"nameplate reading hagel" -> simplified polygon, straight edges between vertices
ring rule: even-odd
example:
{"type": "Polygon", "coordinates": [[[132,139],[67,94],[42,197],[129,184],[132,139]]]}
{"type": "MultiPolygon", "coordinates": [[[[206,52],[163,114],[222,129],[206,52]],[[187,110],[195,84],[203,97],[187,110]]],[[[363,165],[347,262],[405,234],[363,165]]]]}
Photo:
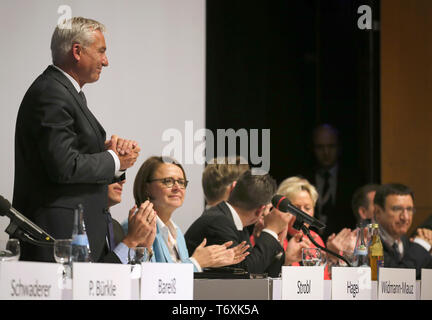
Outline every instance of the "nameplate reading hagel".
{"type": "Polygon", "coordinates": [[[372,296],[371,271],[370,267],[358,267],[354,268],[342,267],[332,267],[331,274],[332,272],[332,300],[370,300],[372,296]]]}

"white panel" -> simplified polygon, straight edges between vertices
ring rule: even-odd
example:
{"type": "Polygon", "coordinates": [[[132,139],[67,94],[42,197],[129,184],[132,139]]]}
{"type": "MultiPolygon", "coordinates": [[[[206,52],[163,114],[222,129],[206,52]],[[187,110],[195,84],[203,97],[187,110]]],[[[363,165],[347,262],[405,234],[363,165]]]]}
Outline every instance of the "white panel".
{"type": "MultiPolygon", "coordinates": [[[[106,38],[109,67],[104,69],[98,82],[84,86],[89,107],[104,126],[108,137],[113,134],[138,141],[142,151],[136,165],[128,170],[122,203],[112,208],[113,216],[121,222],[126,219],[128,211],[133,205],[133,180],[139,167],[146,158],[152,155],[161,155],[163,148],[168,143],[162,141],[162,132],[174,127],[184,134],[185,121],[192,120],[195,130],[205,127],[205,1],[199,0],[172,1],[168,0],[91,0],[60,1],[19,0],[0,2],[0,37],[4,40],[0,56],[0,134],[2,138],[2,156],[0,162],[0,194],[12,202],[14,162],[14,128],[18,108],[25,92],[33,81],[51,62],[50,43],[51,35],[60,16],[57,12],[59,5],[70,5],[73,16],[82,16],[95,19],[103,23],[107,28],[106,38]]],[[[183,231],[202,213],[204,200],[201,185],[202,165],[193,164],[184,166],[190,182],[183,207],[175,212],[173,218],[183,231]]],[[[6,238],[4,231],[10,220],[0,216],[0,238],[6,238]]],[[[178,159],[182,164],[184,159],[178,159]]]]}

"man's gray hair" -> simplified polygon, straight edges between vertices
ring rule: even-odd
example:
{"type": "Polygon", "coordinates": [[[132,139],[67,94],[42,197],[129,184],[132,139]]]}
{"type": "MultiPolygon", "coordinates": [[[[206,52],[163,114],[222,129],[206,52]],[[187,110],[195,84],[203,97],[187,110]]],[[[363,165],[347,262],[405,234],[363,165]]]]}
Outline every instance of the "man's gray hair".
{"type": "Polygon", "coordinates": [[[54,64],[58,64],[62,62],[72,48],[73,44],[77,43],[85,47],[89,46],[94,41],[93,36],[93,32],[97,30],[105,33],[105,26],[97,21],[81,17],[73,17],[62,25],[57,25],[52,36],[51,43],[52,60],[54,64]]]}

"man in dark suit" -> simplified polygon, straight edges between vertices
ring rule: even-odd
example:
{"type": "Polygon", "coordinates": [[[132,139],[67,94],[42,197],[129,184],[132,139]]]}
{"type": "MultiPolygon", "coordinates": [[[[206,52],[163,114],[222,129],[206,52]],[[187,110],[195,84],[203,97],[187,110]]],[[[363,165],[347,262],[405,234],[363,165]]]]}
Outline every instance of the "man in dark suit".
{"type": "Polygon", "coordinates": [[[339,134],[335,128],[328,124],[324,124],[316,127],[313,133],[313,150],[316,162],[316,166],[310,170],[305,170],[302,175],[317,188],[319,195],[315,210],[316,218],[327,225],[324,230],[316,230],[325,242],[330,234],[337,233],[344,228],[349,228],[354,229],[356,225],[356,219],[351,210],[351,199],[355,189],[362,185],[362,178],[360,174],[346,165],[342,165],[339,160],[341,153],[339,134]]]}
{"type": "MultiPolygon", "coordinates": [[[[51,45],[53,63],[33,83],[25,94],[18,113],[15,136],[15,175],[13,201],[13,206],[55,238],[70,238],[72,233],[74,209],[81,203],[84,208],[84,216],[91,252],[91,261],[103,261],[108,251],[106,243],[107,227],[107,219],[104,210],[107,204],[107,185],[119,178],[125,170],[134,164],[140,150],[136,142],[119,138],[115,135],[107,142],[105,131],[89,109],[82,88],[84,84],[98,81],[102,68],[108,66],[105,40],[103,34],[104,26],[97,21],[83,18],[71,18],[70,29],[57,26],[52,36],[51,45]]],[[[21,260],[54,261],[52,248],[34,246],[23,242],[21,260]]]]}
{"type": "Polygon", "coordinates": [[[288,215],[274,209],[269,214],[270,202],[276,190],[276,182],[268,175],[252,175],[250,169],[242,174],[236,183],[229,197],[228,201],[224,201],[215,206],[208,209],[193,223],[185,234],[186,241],[189,253],[193,253],[196,247],[206,238],[208,245],[222,244],[228,241],[233,241],[233,247],[245,241],[250,245],[249,254],[243,262],[234,266],[242,268],[251,273],[267,273],[271,276],[275,277],[279,276],[285,257],[283,248],[279,241],[278,236],[286,229],[288,221],[288,215]],[[255,247],[251,246],[249,232],[246,227],[255,223],[264,214],[264,228],[259,237],[255,239],[255,247]]]}
{"type": "Polygon", "coordinates": [[[406,235],[412,223],[412,219],[415,211],[413,200],[414,198],[412,190],[407,186],[400,184],[384,184],[378,188],[374,197],[375,209],[375,218],[379,225],[379,231],[384,249],[384,266],[391,268],[412,268],[416,269],[416,278],[420,278],[422,268],[432,268],[432,257],[430,253],[432,242],[432,238],[426,234],[418,233],[411,242],[406,235]]]}
{"type": "MultiPolygon", "coordinates": [[[[129,211],[128,224],[127,233],[116,219],[111,218],[110,208],[118,204],[122,201],[122,196],[123,186],[126,180],[123,180],[113,183],[108,186],[108,206],[106,214],[112,222],[112,230],[109,225],[107,237],[110,253],[106,256],[111,256],[111,261],[114,263],[118,262],[124,264],[128,263],[129,250],[139,246],[151,249],[153,243],[156,235],[156,213],[153,209],[153,205],[148,201],[143,202],[139,209],[135,206],[129,211]]],[[[129,253],[133,256],[134,252],[129,253]]]]}

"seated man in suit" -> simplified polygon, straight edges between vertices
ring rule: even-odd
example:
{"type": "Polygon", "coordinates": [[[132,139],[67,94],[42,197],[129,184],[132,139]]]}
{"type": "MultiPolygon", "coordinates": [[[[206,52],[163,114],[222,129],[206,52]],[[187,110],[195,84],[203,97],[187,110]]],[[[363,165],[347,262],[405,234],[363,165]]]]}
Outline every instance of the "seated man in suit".
{"type": "Polygon", "coordinates": [[[250,169],[241,175],[231,193],[228,200],[206,210],[190,227],[185,235],[186,242],[189,252],[193,252],[199,245],[203,238],[207,238],[207,244],[222,244],[233,240],[233,247],[245,241],[250,245],[250,234],[246,227],[255,223],[264,214],[264,227],[259,238],[255,239],[255,246],[249,248],[250,254],[240,263],[234,266],[242,268],[251,273],[267,273],[273,277],[278,277],[285,258],[283,248],[279,241],[278,236],[287,227],[289,215],[276,210],[269,212],[271,200],[276,190],[276,182],[268,175],[252,175],[250,169]]]}
{"type": "MultiPolygon", "coordinates": [[[[146,200],[140,207],[135,214],[136,207],[132,208],[129,213],[127,233],[126,234],[119,222],[115,219],[111,219],[112,223],[112,230],[108,224],[107,238],[108,236],[108,246],[111,252],[120,262],[124,264],[128,263],[129,248],[134,248],[138,246],[151,248],[155,238],[156,232],[156,214],[151,203],[146,200]]],[[[108,187],[108,208],[106,213],[110,218],[111,216],[109,209],[113,206],[120,203],[122,199],[122,194],[123,186],[126,180],[123,180],[118,182],[110,184],[108,187]]]]}
{"type": "Polygon", "coordinates": [[[220,159],[217,158],[207,165],[204,170],[202,176],[202,185],[205,198],[207,204],[206,209],[216,205],[222,201],[228,200],[230,194],[236,183],[236,181],[243,172],[249,170],[249,166],[245,160],[238,156],[233,159],[227,157],[220,159]]]}
{"type": "Polygon", "coordinates": [[[359,188],[354,192],[351,203],[353,212],[356,217],[357,221],[357,226],[362,225],[366,225],[372,223],[374,216],[374,198],[376,191],[380,186],[376,184],[368,184],[359,188]]]}
{"type": "Polygon", "coordinates": [[[384,266],[391,268],[416,268],[416,278],[419,280],[422,268],[432,268],[432,257],[429,252],[432,244],[432,239],[420,233],[411,241],[407,238],[406,234],[412,223],[413,215],[415,211],[413,199],[413,191],[407,186],[400,184],[386,184],[379,187],[374,197],[375,209],[375,216],[376,220],[379,225],[379,231],[384,249],[384,266]]]}

